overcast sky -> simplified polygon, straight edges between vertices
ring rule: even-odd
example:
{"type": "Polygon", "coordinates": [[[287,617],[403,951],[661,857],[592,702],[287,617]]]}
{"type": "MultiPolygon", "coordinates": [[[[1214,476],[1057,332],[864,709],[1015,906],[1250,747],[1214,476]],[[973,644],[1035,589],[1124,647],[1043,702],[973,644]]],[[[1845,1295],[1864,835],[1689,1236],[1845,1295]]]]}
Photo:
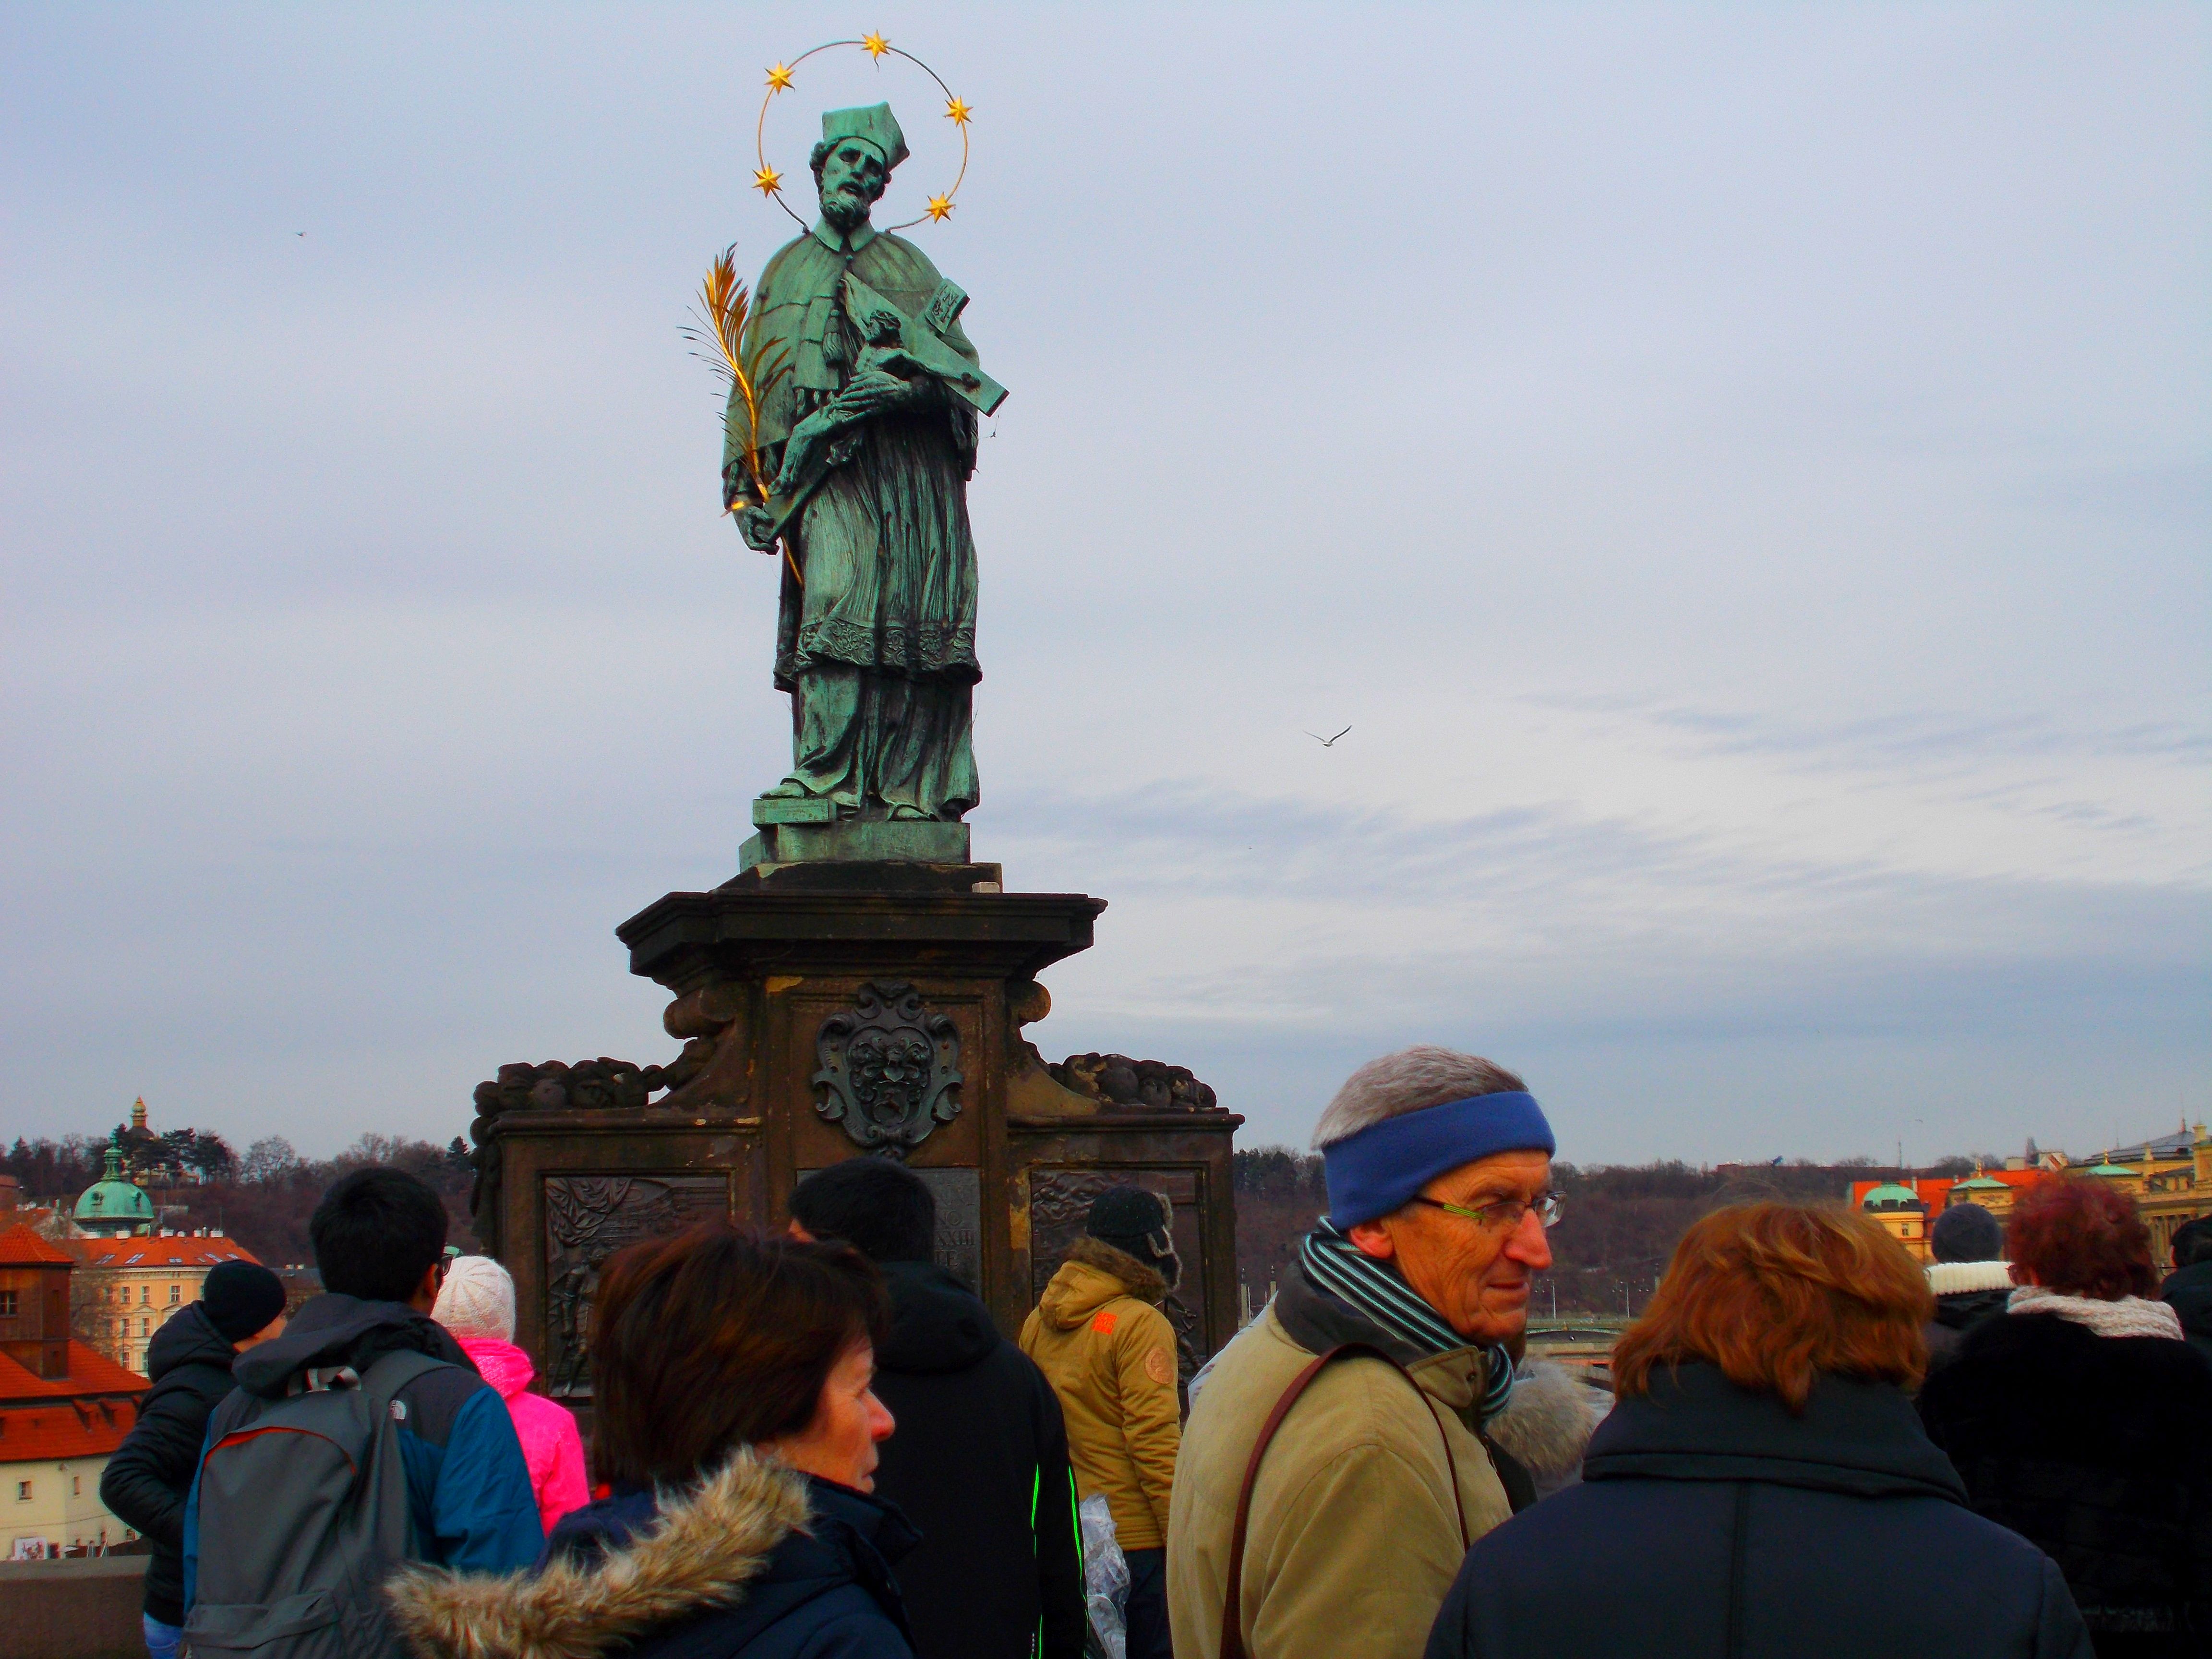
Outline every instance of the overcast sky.
{"type": "MultiPolygon", "coordinates": [[[[10,7],[0,14],[0,534],[6,892],[0,1134],[103,1130],[143,1092],[155,1118],[330,1152],[368,1128],[444,1139],[467,1127],[471,1087],[507,1060],[673,1053],[611,928],[659,895],[732,875],[750,801],[788,757],[786,702],[769,684],[775,573],[718,516],[716,385],[676,333],[709,258],[732,239],[752,273],[792,227],[748,186],[763,66],[870,27],[928,60],[974,108],[974,155],[951,223],[911,233],[973,299],[967,325],[1011,397],[990,426],[970,495],[982,570],[975,848],[1018,888],[1105,896],[1096,949],[1050,971],[1047,1055],[1107,1048],[1192,1066],[1262,1140],[1299,1141],[1352,1065],[1414,1040],[1475,1049],[1524,1072],[1577,1162],[2099,1146],[2212,1111],[2212,720],[2209,13],[2202,6],[1097,7],[10,7]]],[[[888,97],[914,146],[884,208],[908,218],[957,165],[933,85],[852,52],[809,64],[767,127],[773,160],[799,179],[820,108],[888,97]]]]}

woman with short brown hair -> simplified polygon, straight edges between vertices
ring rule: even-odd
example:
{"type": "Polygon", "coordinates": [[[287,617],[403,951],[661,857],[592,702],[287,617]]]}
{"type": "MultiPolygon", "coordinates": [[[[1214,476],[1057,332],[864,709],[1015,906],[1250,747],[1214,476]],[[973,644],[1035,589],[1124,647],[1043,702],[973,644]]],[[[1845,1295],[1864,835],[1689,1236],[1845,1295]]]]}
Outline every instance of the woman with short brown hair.
{"type": "Polygon", "coordinates": [[[1970,1512],[1958,1475],[1922,1431],[1905,1391],[1922,1376],[1931,1297],[1923,1272],[1873,1219],[1839,1207],[1758,1202],[1718,1211],[1690,1227],[1649,1310],[1613,1351],[1617,1406],[1590,1442],[1581,1483],[1538,1504],[1476,1541],[1443,1605],[1428,1644],[1428,1659],[1569,1659],[1607,1653],[1729,1656],[1729,1659],[1857,1659],[1905,1645],[1945,1655],[2087,1659],[2088,1642],[2057,1569],[2028,1542],[1970,1512]]]}
{"type": "Polygon", "coordinates": [[[2090,1176],[2049,1180],[2027,1190],[2011,1212],[2008,1247],[2016,1284],[2005,1313],[1976,1325],[1919,1401],[1928,1431],[1957,1466],[1977,1510],[2039,1543],[2063,1569],[2100,1656],[2212,1652],[2212,1369],[2188,1342],[2172,1308],[2157,1300],[2148,1232],[2128,1196],[2090,1176]]]}
{"type": "Polygon", "coordinates": [[[875,1268],[848,1246],[755,1236],[717,1224],[630,1247],[605,1263],[595,1300],[592,1342],[594,1474],[613,1494],[563,1518],[536,1571],[496,1580],[413,1572],[392,1591],[403,1627],[420,1653],[442,1659],[514,1653],[622,1654],[631,1659],[912,1659],[910,1638],[889,1566],[916,1541],[898,1510],[871,1497],[878,1446],[895,1425],[872,1391],[874,1346],[886,1334],[889,1305],[875,1268]]]}

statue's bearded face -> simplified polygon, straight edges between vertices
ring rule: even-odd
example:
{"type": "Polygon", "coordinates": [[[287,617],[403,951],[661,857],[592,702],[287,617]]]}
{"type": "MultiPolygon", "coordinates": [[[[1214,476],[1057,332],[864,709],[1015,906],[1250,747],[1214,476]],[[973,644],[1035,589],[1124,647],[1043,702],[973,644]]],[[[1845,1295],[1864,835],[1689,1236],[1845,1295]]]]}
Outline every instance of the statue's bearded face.
{"type": "Polygon", "coordinates": [[[816,169],[822,215],[830,225],[846,230],[866,221],[875,201],[884,193],[890,174],[883,159],[872,146],[848,138],[832,147],[816,169]]]}

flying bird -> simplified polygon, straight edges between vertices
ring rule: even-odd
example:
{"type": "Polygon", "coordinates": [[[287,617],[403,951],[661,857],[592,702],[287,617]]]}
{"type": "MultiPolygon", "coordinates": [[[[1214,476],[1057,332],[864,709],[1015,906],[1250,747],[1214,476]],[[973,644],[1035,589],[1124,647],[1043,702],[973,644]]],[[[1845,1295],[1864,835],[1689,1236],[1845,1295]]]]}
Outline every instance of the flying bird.
{"type": "Polygon", "coordinates": [[[1330,747],[1352,728],[1348,726],[1332,737],[1324,738],[1310,732],[1305,732],[1305,735],[1312,738],[1325,748],[1330,747]]]}

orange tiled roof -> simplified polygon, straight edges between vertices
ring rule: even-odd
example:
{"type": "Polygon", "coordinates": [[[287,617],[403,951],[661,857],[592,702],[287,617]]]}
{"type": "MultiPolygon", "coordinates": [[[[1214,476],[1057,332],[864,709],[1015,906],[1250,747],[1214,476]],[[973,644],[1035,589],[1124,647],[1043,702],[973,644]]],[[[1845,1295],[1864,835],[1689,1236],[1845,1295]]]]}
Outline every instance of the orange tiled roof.
{"type": "Polygon", "coordinates": [[[30,1227],[20,1222],[0,1234],[0,1267],[59,1265],[74,1267],[76,1259],[34,1232],[30,1227]]]}
{"type": "Polygon", "coordinates": [[[232,1260],[257,1263],[258,1259],[233,1239],[196,1237],[133,1237],[70,1239],[67,1249],[88,1266],[111,1269],[210,1268],[232,1260]]]}
{"type": "Polygon", "coordinates": [[[135,1401],[112,1402],[104,1412],[97,1405],[60,1399],[47,1404],[0,1411],[0,1463],[52,1462],[108,1455],[118,1448],[136,1421],[135,1401]]]}
{"type": "Polygon", "coordinates": [[[82,1341],[72,1339],[68,1342],[68,1375],[63,1378],[42,1379],[15,1360],[0,1353],[0,1401],[11,1404],[28,1401],[58,1400],[74,1396],[143,1393],[150,1385],[147,1378],[125,1368],[82,1341]]]}

